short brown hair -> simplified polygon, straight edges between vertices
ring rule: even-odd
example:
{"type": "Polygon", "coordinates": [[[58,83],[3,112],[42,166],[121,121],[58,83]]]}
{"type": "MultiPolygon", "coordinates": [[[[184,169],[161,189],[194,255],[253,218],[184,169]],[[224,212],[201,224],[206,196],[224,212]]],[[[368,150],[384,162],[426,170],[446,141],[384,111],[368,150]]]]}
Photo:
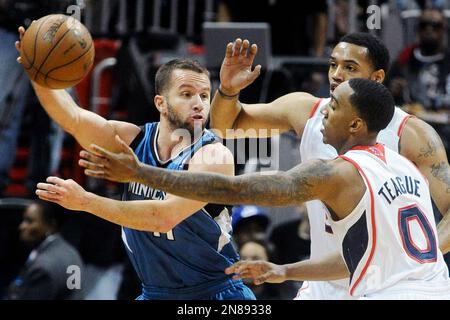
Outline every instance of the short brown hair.
{"type": "Polygon", "coordinates": [[[166,90],[170,82],[172,73],[175,69],[190,70],[202,74],[206,74],[209,78],[209,71],[202,65],[198,61],[191,59],[174,59],[160,66],[158,70],[155,77],[155,94],[159,95],[165,90],[166,90]]]}

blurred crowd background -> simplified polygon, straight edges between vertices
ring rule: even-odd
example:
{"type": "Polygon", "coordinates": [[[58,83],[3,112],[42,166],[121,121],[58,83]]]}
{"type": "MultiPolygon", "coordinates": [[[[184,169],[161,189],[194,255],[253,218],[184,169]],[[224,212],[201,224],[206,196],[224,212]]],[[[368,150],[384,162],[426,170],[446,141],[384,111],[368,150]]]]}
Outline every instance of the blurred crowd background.
{"type": "MultiPolygon", "coordinates": [[[[80,148],[74,140],[51,121],[40,106],[20,65],[15,61],[18,54],[14,46],[19,25],[28,26],[33,20],[52,13],[72,14],[76,11],[93,36],[96,50],[95,64],[89,75],[76,87],[69,90],[81,107],[91,110],[109,119],[128,121],[139,125],[158,120],[158,112],[153,106],[154,87],[153,80],[157,67],[172,58],[182,56],[194,58],[207,65],[211,72],[214,89],[218,86],[218,73],[225,46],[217,48],[218,44],[234,40],[213,37],[216,43],[206,43],[205,25],[217,22],[237,23],[244,29],[251,28],[254,22],[264,29],[263,47],[263,72],[256,82],[240,94],[241,102],[266,102],[293,91],[305,91],[317,96],[328,96],[329,91],[327,74],[329,54],[341,36],[349,32],[361,31],[374,33],[382,39],[390,51],[392,63],[386,84],[400,107],[430,123],[441,136],[448,153],[450,140],[450,58],[448,46],[450,1],[384,0],[316,0],[311,3],[288,0],[45,0],[0,0],[0,299],[22,299],[20,292],[14,292],[15,284],[32,272],[29,267],[36,256],[46,250],[47,262],[62,279],[44,282],[36,275],[35,299],[133,299],[140,294],[140,285],[122,246],[120,227],[83,212],[68,212],[59,207],[36,201],[34,194],[36,184],[51,175],[74,179],[95,193],[118,199],[122,188],[117,184],[86,178],[77,164],[80,148]],[[58,289],[60,282],[65,288],[67,275],[57,264],[69,263],[80,266],[82,275],[81,290],[58,289]],[[368,30],[368,7],[374,5],[379,15],[380,26],[368,30]],[[209,50],[218,49],[214,60],[209,50]]],[[[272,208],[244,206],[233,208],[234,241],[243,259],[260,259],[281,263],[289,263],[309,258],[309,227],[305,208],[272,208]]],[[[299,139],[292,133],[271,139],[249,140],[234,146],[237,173],[257,171],[276,165],[276,169],[287,170],[300,162],[299,139]],[[269,154],[249,154],[248,145],[252,143],[268,146],[269,154]]],[[[287,283],[280,285],[264,285],[252,288],[259,299],[293,299],[301,283],[287,283]]]]}

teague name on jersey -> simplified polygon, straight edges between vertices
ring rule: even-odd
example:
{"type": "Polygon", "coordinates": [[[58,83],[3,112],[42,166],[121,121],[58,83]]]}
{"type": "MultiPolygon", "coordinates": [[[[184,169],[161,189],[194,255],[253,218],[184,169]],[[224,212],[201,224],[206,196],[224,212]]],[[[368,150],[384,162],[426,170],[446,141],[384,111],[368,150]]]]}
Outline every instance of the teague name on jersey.
{"type": "Polygon", "coordinates": [[[386,200],[390,204],[396,198],[400,195],[405,194],[410,194],[415,196],[420,197],[419,191],[420,181],[413,178],[409,176],[400,177],[396,176],[395,180],[392,178],[384,183],[382,188],[378,191],[378,195],[382,195],[386,200]]]}

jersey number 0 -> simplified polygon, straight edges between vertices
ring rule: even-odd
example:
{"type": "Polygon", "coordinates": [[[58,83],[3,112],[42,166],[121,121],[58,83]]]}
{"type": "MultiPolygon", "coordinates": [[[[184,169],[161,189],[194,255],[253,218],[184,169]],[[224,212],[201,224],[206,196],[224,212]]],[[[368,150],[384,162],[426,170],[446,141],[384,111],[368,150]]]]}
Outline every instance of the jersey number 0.
{"type": "Polygon", "coordinates": [[[437,258],[437,243],[433,228],[423,212],[419,209],[417,205],[412,205],[398,209],[398,225],[404,248],[409,257],[420,263],[426,263],[435,262],[437,258]],[[420,228],[426,241],[426,248],[421,248],[414,240],[415,234],[411,232],[411,227],[414,222],[415,221],[420,228]]]}

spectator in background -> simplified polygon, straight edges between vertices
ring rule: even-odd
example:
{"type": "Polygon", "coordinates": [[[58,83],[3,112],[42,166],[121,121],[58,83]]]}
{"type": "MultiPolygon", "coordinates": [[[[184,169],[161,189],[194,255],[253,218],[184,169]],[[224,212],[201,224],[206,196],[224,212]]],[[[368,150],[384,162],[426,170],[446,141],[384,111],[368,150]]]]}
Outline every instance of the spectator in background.
{"type": "Polygon", "coordinates": [[[270,222],[269,218],[262,208],[255,206],[235,206],[232,211],[232,216],[233,238],[238,248],[241,248],[246,242],[253,241],[264,241],[267,237],[267,230],[270,222]]]}
{"type": "MultiPolygon", "coordinates": [[[[290,243],[272,243],[269,239],[269,227],[271,222],[269,216],[261,207],[250,205],[244,206],[237,206],[233,208],[232,220],[233,232],[233,238],[237,246],[241,260],[260,260],[272,262],[280,261],[281,256],[281,252],[288,252],[293,245],[290,243]],[[277,247],[281,245],[284,247],[277,247]]],[[[291,299],[295,295],[302,282],[288,281],[277,284],[266,283],[256,286],[249,281],[244,283],[250,287],[258,299],[291,299]]]]}
{"type": "Polygon", "coordinates": [[[417,26],[418,42],[407,47],[401,52],[391,71],[388,84],[397,104],[404,106],[407,111],[414,114],[433,125],[441,136],[448,152],[450,132],[447,126],[449,118],[450,102],[450,52],[445,43],[445,34],[448,30],[446,20],[442,12],[436,9],[425,9],[420,16],[417,26]]]}
{"type": "Polygon", "coordinates": [[[448,6],[444,0],[397,0],[396,3],[397,7],[401,10],[408,10],[421,8],[422,9],[434,8],[442,10],[446,7],[449,7],[448,6]]]}
{"type": "Polygon", "coordinates": [[[81,289],[82,285],[83,265],[82,260],[76,249],[62,238],[58,232],[64,215],[60,206],[36,199],[32,204],[28,206],[24,213],[23,220],[19,227],[21,240],[32,249],[32,250],[24,266],[17,277],[11,284],[7,293],[6,299],[15,300],[40,300],[69,299],[78,298],[79,291],[77,289],[81,289]],[[75,278],[73,283],[68,280],[69,277],[73,272],[68,266],[75,266],[80,272],[80,276],[79,283],[75,278]],[[75,289],[70,290],[68,286],[69,282],[74,285],[75,289]]]}

